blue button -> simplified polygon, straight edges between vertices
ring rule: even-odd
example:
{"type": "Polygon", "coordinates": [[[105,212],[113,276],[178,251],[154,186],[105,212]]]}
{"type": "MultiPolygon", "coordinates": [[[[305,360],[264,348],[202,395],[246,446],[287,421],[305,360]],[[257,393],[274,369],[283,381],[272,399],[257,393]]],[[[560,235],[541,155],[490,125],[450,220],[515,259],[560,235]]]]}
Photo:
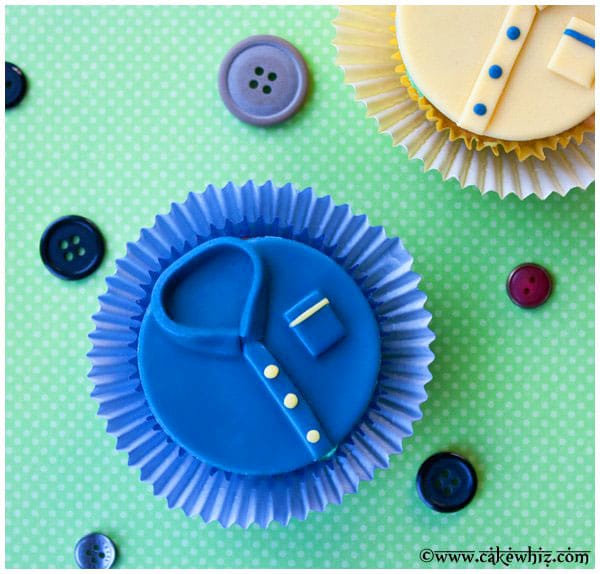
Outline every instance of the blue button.
{"type": "Polygon", "coordinates": [[[474,113],[480,116],[486,115],[487,111],[487,107],[482,103],[476,103],[473,109],[474,113]]]}
{"type": "Polygon", "coordinates": [[[515,26],[512,26],[507,29],[507,37],[511,40],[515,40],[519,38],[521,33],[519,28],[515,26]]]}
{"type": "Polygon", "coordinates": [[[13,107],[19,104],[25,95],[26,89],[26,78],[21,69],[17,66],[9,62],[5,62],[5,109],[13,107]]]}
{"type": "Polygon", "coordinates": [[[105,249],[103,237],[97,226],[91,221],[83,217],[75,215],[69,215],[56,220],[48,226],[41,237],[40,246],[40,253],[43,263],[50,272],[62,279],[69,280],[76,280],[84,278],[94,272],[100,265],[104,256],[105,249]]]}
{"type": "Polygon", "coordinates": [[[489,76],[493,79],[497,79],[501,77],[503,72],[501,67],[498,65],[491,65],[488,71],[489,72],[489,76]]]}
{"type": "Polygon", "coordinates": [[[439,512],[455,512],[465,507],[474,497],[477,486],[477,477],[474,469],[469,461],[457,454],[448,452],[440,452],[427,459],[419,469],[416,481],[417,491],[420,497],[427,506],[439,512]]]}
{"type": "Polygon", "coordinates": [[[116,550],[114,545],[110,538],[103,534],[99,533],[90,533],[80,539],[77,543],[74,550],[74,558],[79,568],[84,569],[106,569],[111,568],[114,563],[116,556],[116,550]]]}
{"type": "Polygon", "coordinates": [[[264,35],[250,37],[235,45],[225,57],[221,65],[219,75],[219,89],[221,97],[230,112],[243,121],[257,126],[267,126],[280,123],[288,119],[300,109],[306,97],[308,85],[308,72],[304,59],[296,48],[288,42],[278,37],[264,35]]]}

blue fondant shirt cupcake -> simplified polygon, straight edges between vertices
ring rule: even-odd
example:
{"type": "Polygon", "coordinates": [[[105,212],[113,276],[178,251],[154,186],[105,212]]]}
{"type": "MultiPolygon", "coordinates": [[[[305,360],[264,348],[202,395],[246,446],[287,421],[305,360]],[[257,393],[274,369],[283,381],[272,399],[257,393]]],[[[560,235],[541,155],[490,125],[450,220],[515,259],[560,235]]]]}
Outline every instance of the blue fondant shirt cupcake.
{"type": "Polygon", "coordinates": [[[204,193],[192,193],[128,245],[126,257],[117,260],[117,273],[107,279],[108,291],[101,296],[91,352],[93,396],[100,404],[98,414],[107,419],[107,431],[117,438],[117,448],[128,455],[128,465],[139,468],[141,480],[152,484],[154,494],[166,498],[168,506],[225,526],[267,526],[274,520],[286,525],[292,518],[302,519],[357,490],[360,481],[373,479],[375,469],[388,467],[390,454],[402,452],[402,440],[412,433],[412,422],[420,417],[433,356],[428,346],[434,337],[428,326],[430,315],[424,307],[426,297],[417,287],[420,277],[411,271],[412,259],[398,238],[388,238],[381,227],[370,226],[366,216],[352,214],[349,205],[336,205],[330,196],[317,197],[310,188],[298,191],[290,183],[278,188],[271,181],[259,186],[250,181],[240,187],[230,183],[221,190],[209,185],[204,193]]]}

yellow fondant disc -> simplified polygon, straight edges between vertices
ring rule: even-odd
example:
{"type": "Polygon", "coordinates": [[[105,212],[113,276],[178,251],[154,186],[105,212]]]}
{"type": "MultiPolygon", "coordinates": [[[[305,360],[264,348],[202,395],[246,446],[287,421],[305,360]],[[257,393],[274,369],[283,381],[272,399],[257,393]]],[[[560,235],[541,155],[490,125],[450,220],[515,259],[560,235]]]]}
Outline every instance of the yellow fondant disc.
{"type": "MultiPolygon", "coordinates": [[[[561,59],[561,70],[569,68],[567,56],[582,53],[577,44],[577,50],[560,50],[559,45],[573,17],[594,26],[594,6],[548,6],[543,10],[536,8],[530,24],[522,12],[508,6],[411,6],[397,7],[396,30],[401,55],[411,80],[427,100],[453,122],[474,133],[504,140],[521,141],[543,138],[561,133],[581,123],[594,113],[594,85],[588,87],[569,78],[569,73],[560,73],[548,66],[558,48],[561,59]],[[509,70],[503,77],[495,67],[489,74],[493,58],[498,58],[498,66],[509,70]],[[508,29],[512,27],[511,17],[520,18],[514,27],[519,28],[518,36],[508,29]],[[487,115],[485,122],[478,121],[477,113],[487,115]],[[499,95],[496,82],[502,82],[503,87],[499,95]],[[468,117],[478,103],[485,104],[477,107],[473,117],[468,117]],[[520,50],[514,50],[515,43],[519,43],[520,50]]],[[[572,63],[573,75],[582,76],[576,67],[581,65],[581,57],[572,63]]],[[[593,60],[594,47],[587,46],[593,60]]]]}
{"type": "Polygon", "coordinates": [[[269,379],[273,379],[277,377],[279,374],[279,369],[276,365],[270,364],[265,367],[264,372],[264,376],[269,379]]]}

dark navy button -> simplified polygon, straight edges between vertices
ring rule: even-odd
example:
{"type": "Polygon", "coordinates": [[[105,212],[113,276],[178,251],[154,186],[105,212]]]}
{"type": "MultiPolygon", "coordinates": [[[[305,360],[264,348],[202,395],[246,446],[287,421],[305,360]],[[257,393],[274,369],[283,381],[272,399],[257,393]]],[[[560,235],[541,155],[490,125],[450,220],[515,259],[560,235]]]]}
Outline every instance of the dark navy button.
{"type": "Polygon", "coordinates": [[[74,553],[75,560],[79,568],[84,569],[106,569],[111,568],[114,563],[116,556],[116,550],[112,541],[106,535],[99,533],[90,533],[80,539],[75,546],[74,553]]]}
{"type": "Polygon", "coordinates": [[[5,62],[5,109],[13,107],[19,104],[25,95],[27,85],[25,75],[19,67],[9,62],[5,62]]]}
{"type": "Polygon", "coordinates": [[[534,263],[525,263],[516,267],[510,274],[507,281],[507,289],[510,299],[516,304],[522,307],[529,308],[540,306],[547,300],[551,293],[552,289],[552,279],[548,271],[541,266],[534,263]]]}
{"type": "Polygon", "coordinates": [[[50,272],[63,279],[70,280],[81,279],[93,273],[100,265],[104,256],[105,249],[103,237],[97,226],[89,220],[83,217],[75,215],[70,215],[58,219],[48,226],[41,237],[40,246],[40,254],[43,262],[50,272]]]}
{"type": "Polygon", "coordinates": [[[219,75],[219,89],[221,97],[230,112],[243,121],[257,126],[267,126],[280,123],[288,119],[300,109],[306,97],[308,85],[308,71],[304,59],[297,49],[287,41],[275,36],[262,35],[249,37],[233,47],[225,57],[221,65],[219,75]]]}
{"type": "Polygon", "coordinates": [[[416,484],[419,496],[427,506],[439,512],[454,512],[463,508],[473,499],[477,486],[477,477],[473,466],[461,456],[448,452],[441,452],[430,457],[420,467],[417,475],[416,484]]]}

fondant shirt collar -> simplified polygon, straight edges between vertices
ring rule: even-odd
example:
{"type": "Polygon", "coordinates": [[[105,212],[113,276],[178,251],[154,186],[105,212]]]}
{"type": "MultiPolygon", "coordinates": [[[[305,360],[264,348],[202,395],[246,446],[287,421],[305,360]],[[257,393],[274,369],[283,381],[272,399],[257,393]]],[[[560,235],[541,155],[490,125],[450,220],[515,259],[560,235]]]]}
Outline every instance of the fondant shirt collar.
{"type": "Polygon", "coordinates": [[[233,238],[220,238],[217,243],[210,241],[203,245],[202,251],[194,250],[174,263],[171,269],[159,279],[153,292],[150,306],[159,326],[181,345],[202,352],[223,355],[237,354],[242,351],[244,342],[262,340],[266,318],[266,311],[265,307],[266,297],[263,266],[259,256],[247,241],[233,238]],[[165,297],[172,285],[178,281],[180,275],[185,273],[188,266],[193,259],[195,264],[202,264],[203,258],[216,257],[233,249],[247,256],[252,266],[251,284],[244,309],[237,327],[205,328],[201,326],[190,326],[177,321],[170,317],[165,307],[165,297]]]}

